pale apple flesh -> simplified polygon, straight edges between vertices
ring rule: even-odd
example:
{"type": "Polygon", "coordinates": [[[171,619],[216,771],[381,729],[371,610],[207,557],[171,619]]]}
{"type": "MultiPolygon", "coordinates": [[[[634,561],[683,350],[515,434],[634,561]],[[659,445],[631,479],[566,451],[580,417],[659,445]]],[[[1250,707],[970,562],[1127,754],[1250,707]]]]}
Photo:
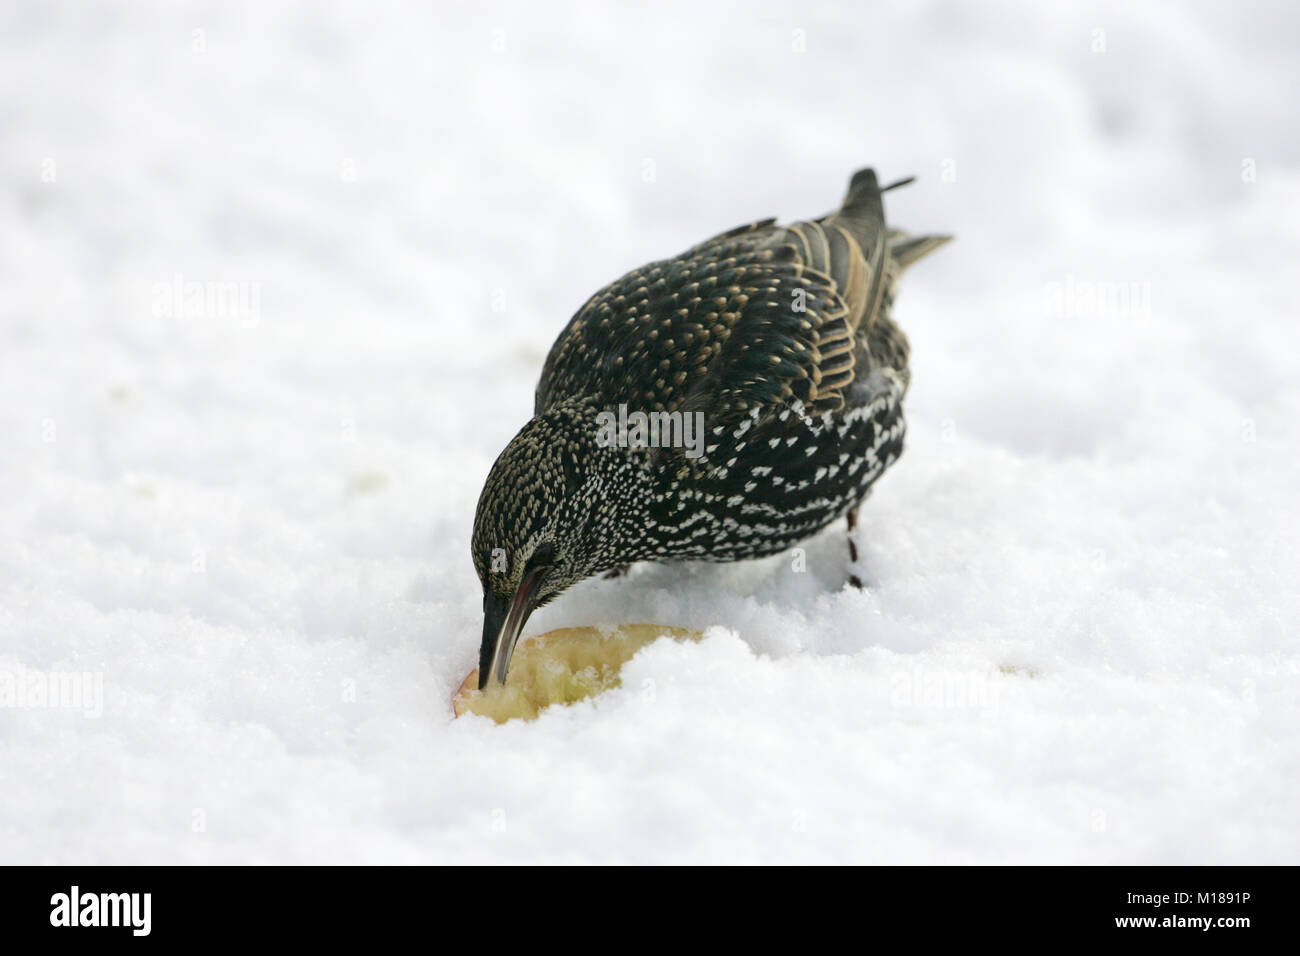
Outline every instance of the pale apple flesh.
{"type": "Polygon", "coordinates": [[[558,629],[520,641],[511,660],[507,682],[503,685],[493,682],[483,691],[478,690],[478,668],[467,676],[454,696],[452,703],[457,718],[469,712],[488,717],[499,723],[515,718],[530,720],[551,704],[570,704],[620,685],[621,667],[642,648],[662,637],[678,640],[699,640],[700,632],[682,628],[644,624],[631,624],[605,628],[583,627],[558,629]]]}

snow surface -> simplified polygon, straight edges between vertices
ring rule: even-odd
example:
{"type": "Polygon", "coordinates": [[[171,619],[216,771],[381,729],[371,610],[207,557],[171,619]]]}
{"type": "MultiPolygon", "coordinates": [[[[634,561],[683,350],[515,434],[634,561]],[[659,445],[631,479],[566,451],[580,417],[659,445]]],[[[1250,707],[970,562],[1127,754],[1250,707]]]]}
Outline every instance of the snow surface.
{"type": "Polygon", "coordinates": [[[84,3],[42,0],[0,10],[0,676],[101,675],[102,716],[32,703],[0,709],[0,860],[7,862],[1298,862],[1297,618],[1300,355],[1294,278],[1300,247],[1300,15],[1291,4],[1108,3],[712,4],[84,3]],[[523,726],[451,719],[448,695],[476,661],[481,599],[467,549],[478,490],[496,454],[526,419],[545,349],[585,296],[621,272],[755,217],[818,215],[836,204],[852,170],[921,179],[887,198],[892,222],[960,237],[908,277],[896,312],[915,347],[908,450],[863,510],[866,593],[848,590],[841,528],[809,543],[805,574],[787,556],[733,566],[640,567],[626,580],[588,582],[533,618],[529,633],[571,624],[648,621],[711,629],[701,645],[655,644],[628,665],[622,689],[523,726]],[[165,315],[175,275],[190,283],[246,283],[257,309],[165,315]]]}

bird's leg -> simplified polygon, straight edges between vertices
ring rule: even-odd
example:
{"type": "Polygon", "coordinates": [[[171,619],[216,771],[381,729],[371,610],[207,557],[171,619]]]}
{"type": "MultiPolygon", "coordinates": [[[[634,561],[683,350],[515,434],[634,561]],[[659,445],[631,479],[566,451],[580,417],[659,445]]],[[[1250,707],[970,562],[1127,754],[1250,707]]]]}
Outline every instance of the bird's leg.
{"type": "Polygon", "coordinates": [[[602,576],[603,579],[613,579],[625,576],[630,569],[631,564],[625,564],[616,567],[606,572],[602,576]]]}
{"type": "Polygon", "coordinates": [[[850,559],[850,569],[849,582],[854,588],[862,589],[864,586],[855,569],[858,561],[858,553],[855,538],[855,532],[857,524],[857,506],[848,511],[847,515],[848,533],[848,543],[850,559]]]}

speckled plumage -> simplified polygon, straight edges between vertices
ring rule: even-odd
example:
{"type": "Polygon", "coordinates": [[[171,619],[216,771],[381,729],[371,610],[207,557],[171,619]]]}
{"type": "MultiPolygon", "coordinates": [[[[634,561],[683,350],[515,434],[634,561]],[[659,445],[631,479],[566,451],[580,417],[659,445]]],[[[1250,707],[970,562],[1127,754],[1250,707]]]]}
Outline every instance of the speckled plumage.
{"type": "MultiPolygon", "coordinates": [[[[780,226],[770,219],[729,230],[678,255],[634,270],[595,293],[572,319],[551,348],[536,393],[534,417],[497,459],[479,500],[472,549],[488,607],[516,604],[526,584],[524,616],[582,578],[640,560],[737,560],[783,551],[851,511],[903,449],[902,403],[909,381],[907,340],[891,316],[897,280],[906,267],[947,240],[943,235],[914,238],[885,226],[880,188],[871,169],[856,173],[841,209],[820,219],[780,226]],[[681,448],[632,448],[598,442],[598,415],[622,406],[640,412],[702,414],[706,433],[702,454],[689,455],[681,448]]],[[[486,677],[496,644],[486,624],[480,672],[486,677]]]]}

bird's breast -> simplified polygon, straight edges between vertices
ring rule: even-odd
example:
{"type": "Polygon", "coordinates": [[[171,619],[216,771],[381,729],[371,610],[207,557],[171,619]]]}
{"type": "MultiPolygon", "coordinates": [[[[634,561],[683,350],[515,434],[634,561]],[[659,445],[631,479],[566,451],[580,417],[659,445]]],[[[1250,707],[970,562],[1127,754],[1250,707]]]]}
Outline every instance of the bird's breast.
{"type": "Polygon", "coordinates": [[[653,490],[646,503],[644,532],[636,560],[698,559],[727,561],[760,556],[784,550],[815,533],[854,507],[902,452],[905,425],[901,404],[903,387],[895,374],[878,374],[875,391],[841,411],[813,416],[794,408],[747,416],[740,423],[710,430],[705,455],[694,463],[679,456],[662,456],[654,467],[653,490]]]}

